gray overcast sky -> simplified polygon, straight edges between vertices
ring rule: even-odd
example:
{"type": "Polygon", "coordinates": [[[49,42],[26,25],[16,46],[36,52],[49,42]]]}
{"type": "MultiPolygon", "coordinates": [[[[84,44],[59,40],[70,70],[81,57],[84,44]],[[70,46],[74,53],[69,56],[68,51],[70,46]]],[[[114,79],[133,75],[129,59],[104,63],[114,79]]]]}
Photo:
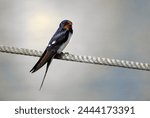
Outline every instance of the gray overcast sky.
{"type": "MultiPolygon", "coordinates": [[[[72,21],[74,33],[69,44],[64,51],[80,55],[87,55],[121,59],[137,61],[150,63],[150,32],[150,0],[93,0],[89,1],[85,0],[33,0],[0,0],[0,45],[6,45],[32,49],[44,50],[50,39],[58,27],[59,23],[66,18],[72,21]]],[[[93,65],[69,62],[58,60],[53,60],[48,72],[44,85],[40,92],[39,89],[44,73],[45,67],[33,74],[29,73],[29,71],[34,65],[39,58],[0,53],[0,100],[150,100],[150,72],[136,70],[132,70],[119,68],[93,65]]]]}

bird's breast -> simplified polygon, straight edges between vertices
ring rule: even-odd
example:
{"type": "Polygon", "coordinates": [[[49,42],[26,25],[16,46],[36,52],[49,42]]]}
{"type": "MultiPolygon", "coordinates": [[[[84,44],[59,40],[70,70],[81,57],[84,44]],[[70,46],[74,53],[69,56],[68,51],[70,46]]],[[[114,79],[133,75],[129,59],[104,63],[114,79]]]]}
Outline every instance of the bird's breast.
{"type": "Polygon", "coordinates": [[[67,38],[66,42],[63,43],[58,50],[57,53],[61,53],[67,45],[69,42],[71,38],[72,34],[73,33],[69,33],[68,40],[67,38]]]}

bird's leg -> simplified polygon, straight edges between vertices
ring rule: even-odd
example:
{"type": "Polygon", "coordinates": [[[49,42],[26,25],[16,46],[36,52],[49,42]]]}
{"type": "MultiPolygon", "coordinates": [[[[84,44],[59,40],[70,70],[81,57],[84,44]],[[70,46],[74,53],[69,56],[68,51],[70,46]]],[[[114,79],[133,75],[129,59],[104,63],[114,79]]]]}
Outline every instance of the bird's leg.
{"type": "Polygon", "coordinates": [[[69,55],[69,53],[67,52],[63,53],[62,51],[61,53],[57,53],[54,58],[58,59],[62,58],[63,55],[69,55]]]}
{"type": "Polygon", "coordinates": [[[64,54],[62,51],[61,53],[57,53],[54,58],[60,59],[64,54]]]}
{"type": "Polygon", "coordinates": [[[69,53],[70,52],[66,52],[64,53],[63,54],[63,55],[67,55],[68,57],[69,53]]]}

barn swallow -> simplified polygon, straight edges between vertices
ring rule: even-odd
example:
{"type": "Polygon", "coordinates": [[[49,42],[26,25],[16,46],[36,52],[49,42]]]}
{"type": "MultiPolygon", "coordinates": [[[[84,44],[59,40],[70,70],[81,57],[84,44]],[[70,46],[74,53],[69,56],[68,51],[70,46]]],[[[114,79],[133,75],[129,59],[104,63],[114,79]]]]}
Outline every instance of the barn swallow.
{"type": "Polygon", "coordinates": [[[53,59],[56,54],[61,54],[61,53],[63,50],[67,45],[68,44],[71,37],[73,33],[72,24],[72,22],[68,20],[64,20],[60,23],[59,27],[49,42],[48,45],[40,58],[35,65],[30,71],[32,73],[36,72],[38,70],[44,65],[47,63],[46,70],[41,84],[40,89],[40,91],[42,87],[47,73],[49,66],[53,59]]]}

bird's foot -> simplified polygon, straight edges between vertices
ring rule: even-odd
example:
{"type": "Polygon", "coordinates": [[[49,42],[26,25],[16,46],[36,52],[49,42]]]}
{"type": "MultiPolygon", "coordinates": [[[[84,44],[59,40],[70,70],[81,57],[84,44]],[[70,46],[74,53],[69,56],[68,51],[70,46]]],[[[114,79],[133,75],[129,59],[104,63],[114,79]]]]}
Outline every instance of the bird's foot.
{"type": "Polygon", "coordinates": [[[62,54],[69,55],[69,52],[66,52],[62,54]]]}

